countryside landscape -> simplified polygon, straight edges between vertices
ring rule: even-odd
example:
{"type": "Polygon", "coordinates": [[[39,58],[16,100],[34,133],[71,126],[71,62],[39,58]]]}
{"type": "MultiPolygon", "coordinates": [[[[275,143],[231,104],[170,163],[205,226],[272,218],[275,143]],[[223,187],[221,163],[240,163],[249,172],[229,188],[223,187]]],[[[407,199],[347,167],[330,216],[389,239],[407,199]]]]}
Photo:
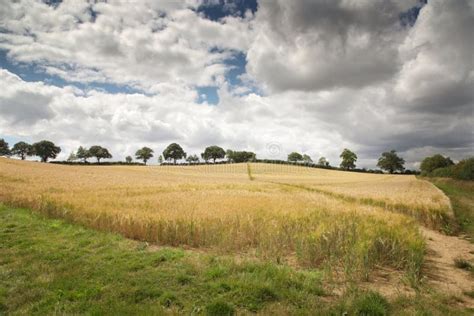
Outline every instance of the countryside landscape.
{"type": "Polygon", "coordinates": [[[21,1],[1,3],[0,12],[0,277],[0,315],[472,315],[474,311],[474,103],[474,42],[469,40],[474,26],[474,4],[467,0],[351,1],[156,1],[21,1]]]}

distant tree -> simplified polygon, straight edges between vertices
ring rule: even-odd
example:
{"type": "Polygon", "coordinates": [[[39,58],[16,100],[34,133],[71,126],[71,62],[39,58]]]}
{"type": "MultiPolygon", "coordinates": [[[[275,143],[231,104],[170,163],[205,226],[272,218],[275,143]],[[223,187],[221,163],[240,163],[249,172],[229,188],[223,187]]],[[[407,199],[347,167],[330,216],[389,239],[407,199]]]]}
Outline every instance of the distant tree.
{"type": "Polygon", "coordinates": [[[307,154],[303,154],[302,161],[303,159],[303,162],[307,163],[311,163],[313,162],[312,158],[308,155],[307,154]]]}
{"type": "Polygon", "coordinates": [[[146,147],[142,147],[144,148],[139,149],[135,154],[136,159],[141,160],[143,160],[145,165],[149,159],[153,157],[153,153],[154,151],[150,148],[146,147]]]}
{"type": "Polygon", "coordinates": [[[226,153],[223,148],[213,145],[215,146],[210,146],[205,149],[204,153],[201,154],[202,158],[207,161],[207,160],[212,159],[215,164],[216,159],[222,159],[225,157],[226,153]]]}
{"type": "Polygon", "coordinates": [[[252,152],[242,151],[234,151],[230,149],[226,151],[226,156],[229,161],[237,163],[252,161],[256,161],[256,154],[252,152]]]}
{"type": "Polygon", "coordinates": [[[199,157],[196,155],[191,155],[187,157],[186,160],[188,162],[191,164],[199,162],[199,157]]]}
{"type": "Polygon", "coordinates": [[[125,160],[127,164],[128,162],[128,164],[132,163],[133,159],[131,156],[126,156],[125,160]]]}
{"type": "Polygon", "coordinates": [[[357,156],[355,153],[346,148],[347,149],[344,149],[340,156],[341,159],[342,157],[342,161],[340,165],[341,168],[346,170],[353,169],[356,167],[355,162],[356,162],[358,157],[357,156]]]}
{"type": "Polygon", "coordinates": [[[3,138],[1,139],[0,140],[0,156],[8,156],[10,153],[9,145],[3,138]]]}
{"type": "Polygon", "coordinates": [[[73,162],[78,159],[77,158],[77,157],[75,153],[73,152],[71,152],[67,159],[68,162],[73,162]]]}
{"type": "Polygon", "coordinates": [[[42,141],[32,144],[35,155],[40,157],[42,162],[47,162],[50,158],[54,160],[61,151],[61,148],[55,145],[52,141],[42,140],[42,141]]]}
{"type": "Polygon", "coordinates": [[[404,169],[404,163],[405,163],[404,159],[398,156],[395,150],[391,150],[390,152],[384,152],[378,160],[377,166],[384,170],[388,171],[391,174],[395,172],[396,171],[400,171],[401,173],[404,169]]]}
{"type": "Polygon", "coordinates": [[[303,160],[303,156],[299,153],[295,152],[293,152],[288,155],[288,161],[291,162],[296,162],[301,161],[303,160]]]}
{"type": "Polygon", "coordinates": [[[330,165],[328,160],[324,157],[321,157],[318,161],[318,165],[323,166],[328,166],[330,165]]]}
{"type": "Polygon", "coordinates": [[[100,163],[100,159],[105,159],[112,158],[112,156],[106,148],[96,145],[89,147],[89,152],[92,157],[96,157],[98,163],[100,163]]]}
{"type": "Polygon", "coordinates": [[[448,166],[454,165],[454,163],[449,157],[445,157],[439,154],[436,154],[436,155],[424,158],[422,162],[421,161],[420,169],[423,174],[427,174],[439,168],[450,167],[448,166]]]}
{"type": "Polygon", "coordinates": [[[161,154],[158,158],[158,163],[161,165],[163,162],[163,157],[161,154]]]}
{"type": "Polygon", "coordinates": [[[181,158],[186,158],[186,154],[180,145],[176,143],[172,143],[163,151],[163,155],[164,159],[169,160],[173,160],[173,163],[176,164],[176,160],[183,159],[181,158]]]}
{"type": "Polygon", "coordinates": [[[91,156],[91,154],[89,150],[81,146],[77,149],[76,156],[78,159],[82,159],[84,163],[86,163],[88,158],[92,157],[91,156]]]}
{"type": "Polygon", "coordinates": [[[25,142],[21,141],[17,143],[16,143],[11,150],[11,154],[18,156],[22,159],[20,160],[25,160],[26,156],[31,156],[34,154],[33,147],[33,146],[25,142]]]}

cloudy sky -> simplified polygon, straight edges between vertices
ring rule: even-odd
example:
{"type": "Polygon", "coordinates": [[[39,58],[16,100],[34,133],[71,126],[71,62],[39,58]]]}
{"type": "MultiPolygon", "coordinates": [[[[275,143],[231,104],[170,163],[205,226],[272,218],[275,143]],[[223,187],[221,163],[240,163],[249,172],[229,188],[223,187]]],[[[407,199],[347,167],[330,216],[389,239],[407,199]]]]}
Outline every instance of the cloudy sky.
{"type": "Polygon", "coordinates": [[[189,154],[200,154],[205,146],[215,144],[226,148],[256,151],[258,158],[285,159],[288,152],[297,151],[308,154],[315,159],[325,155],[333,165],[339,165],[339,153],[347,146],[359,155],[359,167],[374,167],[381,152],[395,148],[407,161],[407,167],[412,168],[426,155],[439,152],[458,159],[474,154],[474,0],[351,0],[171,1],[117,1],[101,2],[74,0],[60,1],[0,0],[0,136],[12,144],[20,140],[32,142],[48,138],[62,147],[61,160],[79,146],[103,145],[109,148],[116,159],[121,159],[146,145],[161,153],[169,142],[179,142],[189,154]]]}

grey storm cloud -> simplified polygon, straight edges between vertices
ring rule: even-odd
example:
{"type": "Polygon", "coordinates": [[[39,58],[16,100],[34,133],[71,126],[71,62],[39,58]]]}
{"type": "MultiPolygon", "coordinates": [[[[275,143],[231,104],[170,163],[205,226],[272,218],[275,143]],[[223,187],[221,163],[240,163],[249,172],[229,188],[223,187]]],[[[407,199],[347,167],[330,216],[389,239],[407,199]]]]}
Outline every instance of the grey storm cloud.
{"type": "Polygon", "coordinates": [[[18,124],[26,125],[35,123],[40,120],[47,120],[52,119],[55,115],[49,104],[52,99],[50,96],[24,91],[18,91],[8,97],[0,96],[0,114],[8,119],[13,125],[18,124]]]}

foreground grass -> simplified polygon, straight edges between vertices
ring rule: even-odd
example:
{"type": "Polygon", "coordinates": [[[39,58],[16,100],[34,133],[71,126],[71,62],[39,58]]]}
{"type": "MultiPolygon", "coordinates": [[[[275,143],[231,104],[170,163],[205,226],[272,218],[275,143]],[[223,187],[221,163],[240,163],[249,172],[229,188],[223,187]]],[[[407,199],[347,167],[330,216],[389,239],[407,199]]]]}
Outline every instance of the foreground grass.
{"type": "Polygon", "coordinates": [[[369,315],[408,314],[460,315],[464,312],[455,308],[449,298],[426,296],[414,298],[401,297],[391,303],[377,293],[361,291],[352,286],[343,296],[336,298],[325,289],[323,272],[315,270],[296,270],[285,266],[227,257],[220,257],[174,248],[151,249],[147,244],[125,239],[117,235],[98,232],[58,220],[46,219],[25,209],[13,209],[0,205],[0,314],[199,314],[216,315],[258,313],[264,314],[339,315],[344,313],[369,315]]]}
{"type": "Polygon", "coordinates": [[[465,233],[470,241],[474,242],[474,181],[463,181],[444,178],[429,178],[429,181],[431,181],[449,197],[451,201],[455,218],[457,219],[461,232],[465,233]]]}

